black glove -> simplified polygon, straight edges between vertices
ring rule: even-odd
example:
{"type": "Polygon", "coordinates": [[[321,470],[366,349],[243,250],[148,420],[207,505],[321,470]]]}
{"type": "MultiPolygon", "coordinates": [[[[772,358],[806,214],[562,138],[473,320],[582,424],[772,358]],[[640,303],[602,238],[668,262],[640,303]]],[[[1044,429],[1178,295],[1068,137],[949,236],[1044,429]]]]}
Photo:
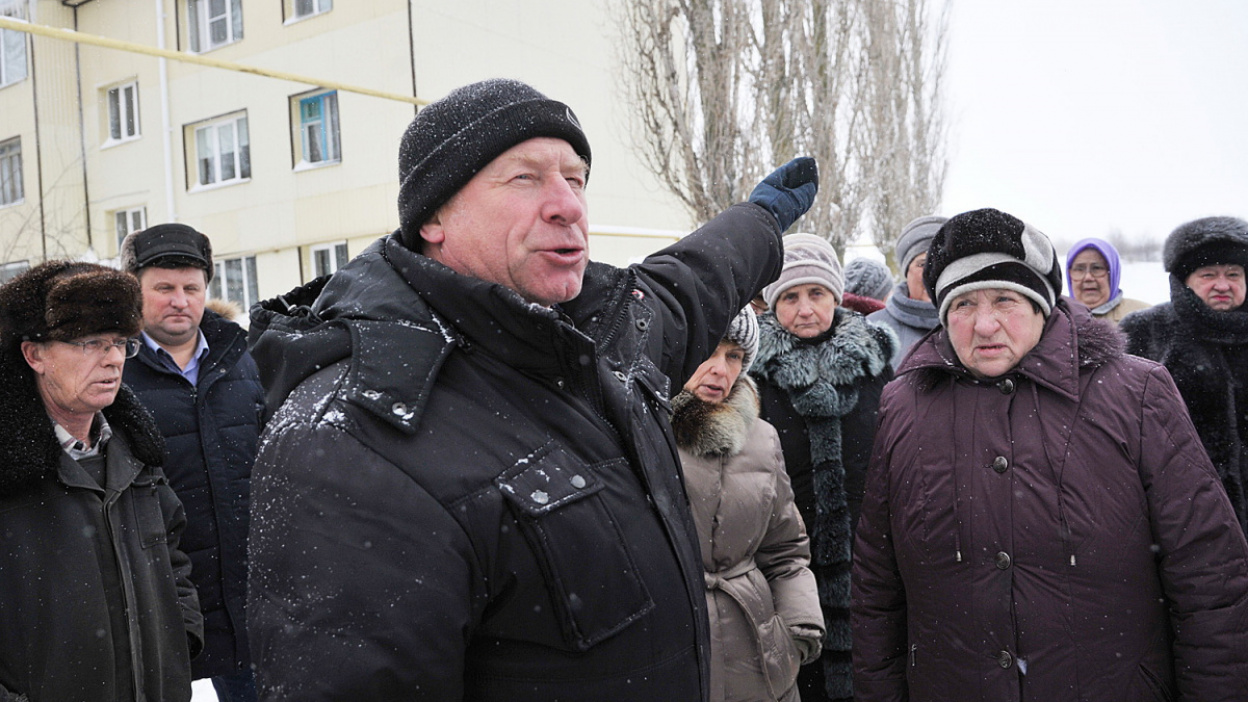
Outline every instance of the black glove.
{"type": "Polygon", "coordinates": [[[771,212],[778,222],[782,232],[786,230],[803,214],[811,207],[818,189],[818,168],[815,159],[810,157],[798,157],[777,169],[761,181],[754,189],[749,197],[749,201],[759,205],[771,212]]]}

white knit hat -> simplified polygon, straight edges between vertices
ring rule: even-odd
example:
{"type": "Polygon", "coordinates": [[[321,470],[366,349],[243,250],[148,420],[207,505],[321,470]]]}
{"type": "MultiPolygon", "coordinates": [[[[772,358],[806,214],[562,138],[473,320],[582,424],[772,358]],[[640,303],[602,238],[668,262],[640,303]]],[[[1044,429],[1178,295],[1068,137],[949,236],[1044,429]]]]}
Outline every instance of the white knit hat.
{"type": "Polygon", "coordinates": [[[724,336],[724,340],[736,343],[744,350],[744,356],[742,366],[742,373],[748,372],[757,353],[759,341],[759,326],[755,315],[751,307],[747,305],[737,315],[733,320],[724,336]]]}
{"type": "Polygon", "coordinates": [[[809,284],[819,284],[831,291],[838,304],[843,300],[844,276],[840,260],[835,250],[827,240],[811,234],[796,233],[783,236],[784,262],[781,274],[776,281],[763,289],[763,295],[769,307],[774,309],[777,300],[784,291],[796,285],[809,284]]]}

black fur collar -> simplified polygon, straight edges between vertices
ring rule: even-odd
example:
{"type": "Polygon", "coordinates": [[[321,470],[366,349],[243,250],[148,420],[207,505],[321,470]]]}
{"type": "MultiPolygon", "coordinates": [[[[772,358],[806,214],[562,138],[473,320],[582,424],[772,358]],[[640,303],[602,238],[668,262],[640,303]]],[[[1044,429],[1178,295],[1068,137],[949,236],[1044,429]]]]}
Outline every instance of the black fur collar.
{"type": "MultiPolygon", "coordinates": [[[[56,439],[52,422],[47,414],[37,390],[33,373],[17,349],[10,349],[0,355],[0,377],[6,380],[0,384],[0,458],[0,499],[25,491],[56,472],[62,451],[56,439]]],[[[113,430],[124,434],[133,455],[147,465],[161,465],[164,461],[164,442],[150,414],[127,387],[123,386],[112,406],[105,409],[104,414],[113,430]]]]}

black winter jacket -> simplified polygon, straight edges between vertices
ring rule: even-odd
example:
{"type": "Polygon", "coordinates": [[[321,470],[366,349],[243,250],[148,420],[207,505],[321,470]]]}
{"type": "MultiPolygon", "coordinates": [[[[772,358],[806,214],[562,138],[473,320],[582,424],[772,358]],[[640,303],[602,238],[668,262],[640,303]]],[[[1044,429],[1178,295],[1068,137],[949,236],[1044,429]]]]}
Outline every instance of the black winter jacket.
{"type": "Polygon", "coordinates": [[[263,700],[585,700],[698,702],[706,697],[708,633],[701,562],[670,428],[668,396],[709,355],[739,308],[780,271],[780,238],[774,218],[756,205],[739,205],[670,248],[627,270],[590,263],[580,296],[554,311],[527,304],[506,288],[460,275],[404,248],[395,236],[381,239],[329,280],[292,293],[290,313],[276,300],[253,310],[253,348],[273,404],[285,401],[268,426],[255,469],[249,626],[263,700]]]}
{"type": "Polygon", "coordinates": [[[192,560],[191,578],[198,591],[204,621],[205,649],[191,664],[195,679],[223,675],[246,668],[249,664],[244,615],[246,591],[246,542],[248,530],[250,473],[264,419],[264,396],[256,366],[247,350],[244,329],[211,311],[205,311],[200,327],[208,341],[209,353],[200,366],[197,387],[163,365],[145,344],[136,358],[125,363],[124,380],[154,416],[168,448],[164,472],[186,509],[187,523],[180,547],[192,560]]]}
{"type": "Polygon", "coordinates": [[[22,695],[31,702],[84,702],[144,700],[183,701],[191,698],[190,658],[202,645],[202,625],[194,589],[188,577],[192,564],[177,546],[186,518],[160,467],[162,443],[150,416],[125,386],[104,413],[114,433],[106,448],[106,484],[104,488],[61,449],[28,367],[17,353],[0,354],[0,466],[0,702],[10,702],[22,695]]]}

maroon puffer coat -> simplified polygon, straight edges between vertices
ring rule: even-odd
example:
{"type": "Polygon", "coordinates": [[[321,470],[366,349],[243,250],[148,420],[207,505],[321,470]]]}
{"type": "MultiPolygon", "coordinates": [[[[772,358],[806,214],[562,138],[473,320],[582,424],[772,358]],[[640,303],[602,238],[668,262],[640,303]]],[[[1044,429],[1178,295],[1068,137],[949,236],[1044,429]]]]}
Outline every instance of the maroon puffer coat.
{"type": "Polygon", "coordinates": [[[1248,545],[1168,373],[1158,364],[1123,354],[1121,336],[1108,325],[1059,303],[1039,342],[1014,370],[991,381],[977,381],[959,364],[943,330],[924,338],[885,392],[854,553],[853,608],[855,687],[858,702],[952,700],[1123,701],[1248,699],[1248,545]]]}

